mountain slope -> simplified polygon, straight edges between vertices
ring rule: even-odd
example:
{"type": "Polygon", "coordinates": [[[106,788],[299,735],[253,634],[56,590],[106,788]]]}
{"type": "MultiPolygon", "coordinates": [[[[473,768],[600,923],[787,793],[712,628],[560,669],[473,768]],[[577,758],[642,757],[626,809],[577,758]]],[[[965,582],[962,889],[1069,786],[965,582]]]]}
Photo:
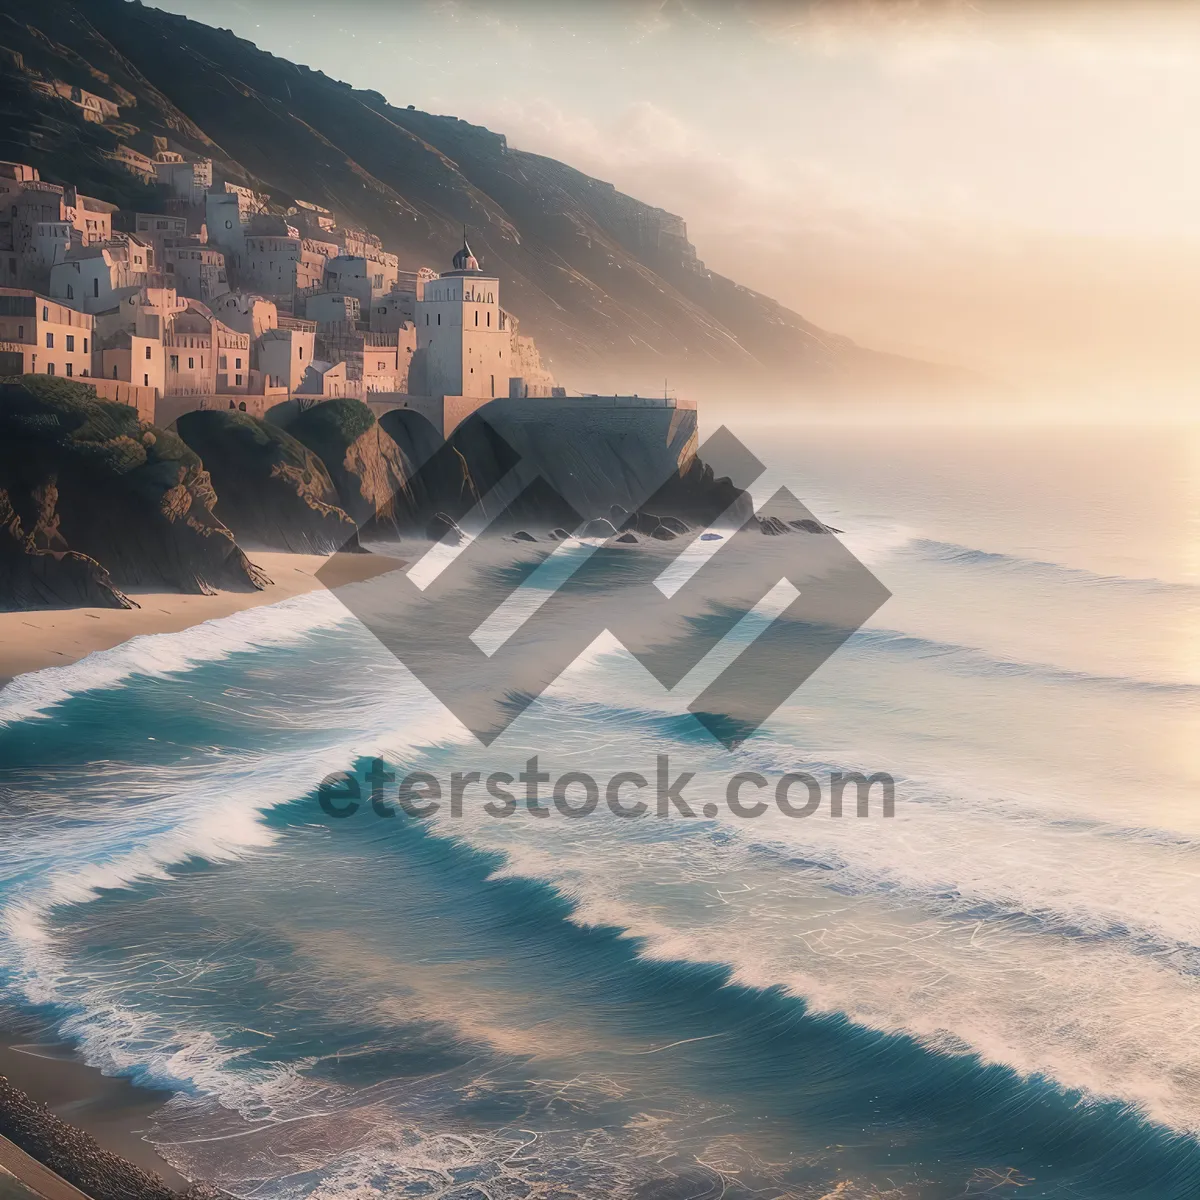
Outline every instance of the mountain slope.
{"type": "Polygon", "coordinates": [[[362,91],[271,55],[233,34],[124,0],[9,0],[0,19],[0,45],[21,56],[20,64],[8,56],[0,89],[0,157],[31,161],[47,178],[126,203],[150,204],[140,185],[101,156],[120,141],[149,153],[154,134],[213,160],[218,175],[265,190],[280,204],[302,199],[329,207],[343,223],[370,229],[410,268],[446,263],[468,225],[475,250],[502,281],[504,300],[562,377],[594,388],[645,385],[668,374],[675,380],[733,381],[766,385],[787,381],[859,383],[889,377],[908,383],[938,380],[940,369],[870,352],[820,329],[768,298],[702,267],[679,219],[554,160],[510,149],[502,136],[459,120],[391,106],[378,93],[362,91]],[[86,126],[70,103],[30,91],[27,76],[36,73],[86,87],[123,105],[118,127],[86,126]]]}

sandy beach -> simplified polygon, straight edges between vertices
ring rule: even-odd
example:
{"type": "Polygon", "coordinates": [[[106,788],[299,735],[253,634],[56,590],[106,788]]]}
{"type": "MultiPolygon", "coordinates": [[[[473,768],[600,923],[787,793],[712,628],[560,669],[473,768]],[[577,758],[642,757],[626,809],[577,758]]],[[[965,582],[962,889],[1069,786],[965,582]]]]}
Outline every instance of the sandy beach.
{"type": "Polygon", "coordinates": [[[91,1135],[104,1148],[156,1175],[173,1188],[184,1189],[189,1183],[163,1160],[143,1135],[152,1114],[170,1098],[169,1092],[140,1087],[124,1079],[111,1079],[79,1060],[70,1048],[43,1032],[33,1040],[16,1030],[0,1030],[0,1074],[63,1120],[91,1135]]]}
{"type": "MultiPolygon", "coordinates": [[[[86,608],[0,612],[0,686],[18,674],[71,663],[95,651],[107,649],[138,635],[178,631],[211,619],[220,618],[245,609],[276,602],[323,587],[315,573],[329,560],[321,555],[248,550],[249,557],[266,572],[273,582],[261,591],[223,592],[210,596],[164,592],[129,592],[140,607],[135,609],[86,608]]],[[[384,555],[342,553],[335,557],[338,584],[370,578],[405,565],[402,560],[384,555]]]]}

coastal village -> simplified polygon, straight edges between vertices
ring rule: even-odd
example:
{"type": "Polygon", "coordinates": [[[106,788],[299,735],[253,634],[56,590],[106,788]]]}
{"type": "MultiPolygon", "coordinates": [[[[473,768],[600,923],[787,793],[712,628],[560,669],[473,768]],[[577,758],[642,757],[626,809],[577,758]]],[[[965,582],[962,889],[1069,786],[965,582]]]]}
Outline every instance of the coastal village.
{"type": "MultiPolygon", "coordinates": [[[[500,279],[481,270],[466,237],[448,270],[403,267],[370,231],[340,227],[331,211],[309,202],[273,206],[270,197],[227,181],[215,182],[211,159],[188,157],[157,137],[152,158],[123,145],[114,160],[160,193],[160,211],[130,211],[40,178],[38,169],[22,163],[0,161],[0,376],[39,374],[86,380],[100,397],[134,406],[140,418],[164,427],[191,410],[232,409],[260,417],[279,404],[304,407],[337,397],[355,397],[379,413],[402,407],[418,411],[444,438],[469,414],[496,398],[565,397],[514,316],[500,306],[500,279]]],[[[99,99],[76,89],[72,99],[94,121],[107,115],[88,106],[99,99]]]]}

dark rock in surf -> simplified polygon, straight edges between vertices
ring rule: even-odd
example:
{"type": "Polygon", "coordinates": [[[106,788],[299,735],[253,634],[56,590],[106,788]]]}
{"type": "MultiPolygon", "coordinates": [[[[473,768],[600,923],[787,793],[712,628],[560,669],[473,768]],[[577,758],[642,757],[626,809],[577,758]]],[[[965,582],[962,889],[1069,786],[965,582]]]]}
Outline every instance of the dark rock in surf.
{"type": "Polygon", "coordinates": [[[425,534],[428,539],[435,542],[445,541],[447,544],[454,545],[462,544],[466,536],[454,520],[446,514],[439,512],[434,515],[426,526],[425,534]]]}
{"type": "Polygon", "coordinates": [[[579,536],[583,538],[610,538],[618,532],[611,522],[604,518],[595,518],[584,525],[579,536]]]}
{"type": "Polygon", "coordinates": [[[765,535],[772,536],[776,536],[789,533],[790,531],[787,525],[778,517],[769,516],[758,518],[758,522],[761,532],[765,535]]]}

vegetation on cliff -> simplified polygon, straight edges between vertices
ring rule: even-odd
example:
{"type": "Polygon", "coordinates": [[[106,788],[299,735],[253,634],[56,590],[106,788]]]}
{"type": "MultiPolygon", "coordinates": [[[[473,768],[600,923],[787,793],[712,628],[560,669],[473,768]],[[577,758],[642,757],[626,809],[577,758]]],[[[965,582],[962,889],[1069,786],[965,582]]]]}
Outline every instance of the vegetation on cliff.
{"type": "Polygon", "coordinates": [[[401,448],[380,426],[369,407],[356,399],[338,398],[314,406],[293,419],[286,430],[322,461],[336,490],[341,506],[360,527],[374,527],[385,534],[408,526],[416,506],[409,484],[414,469],[401,448]]]}
{"type": "Polygon", "coordinates": [[[322,460],[283,428],[238,411],[195,411],[180,416],[175,424],[179,436],[204,461],[217,496],[215,514],[229,527],[240,542],[304,553],[328,553],[355,543],[357,532],[354,522],[340,506],[338,494],[322,460]]]}
{"type": "MultiPolygon", "coordinates": [[[[21,376],[0,381],[0,487],[12,516],[6,522],[8,543],[18,542],[26,559],[42,551],[83,555],[104,569],[98,573],[85,568],[76,558],[65,559],[54,586],[67,586],[67,571],[80,577],[77,604],[105,595],[109,604],[127,603],[115,588],[165,588],[189,592],[260,588],[266,580],[236,544],[232,533],[212,512],[217,500],[202,462],[177,435],[139,420],[134,408],[96,399],[88,385],[45,376],[21,376]]],[[[25,607],[31,597],[26,589],[11,601],[25,607]]]]}

